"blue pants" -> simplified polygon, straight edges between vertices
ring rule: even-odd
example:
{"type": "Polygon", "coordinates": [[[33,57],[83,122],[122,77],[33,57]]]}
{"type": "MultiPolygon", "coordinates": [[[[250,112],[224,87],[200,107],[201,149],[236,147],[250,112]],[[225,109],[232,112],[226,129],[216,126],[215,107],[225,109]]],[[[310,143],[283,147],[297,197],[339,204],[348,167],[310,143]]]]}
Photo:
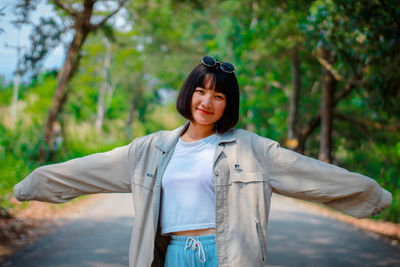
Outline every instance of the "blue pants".
{"type": "Polygon", "coordinates": [[[171,236],[171,241],[167,249],[165,264],[165,267],[218,267],[216,245],[215,239],[215,235],[214,235],[196,236],[171,236]]]}

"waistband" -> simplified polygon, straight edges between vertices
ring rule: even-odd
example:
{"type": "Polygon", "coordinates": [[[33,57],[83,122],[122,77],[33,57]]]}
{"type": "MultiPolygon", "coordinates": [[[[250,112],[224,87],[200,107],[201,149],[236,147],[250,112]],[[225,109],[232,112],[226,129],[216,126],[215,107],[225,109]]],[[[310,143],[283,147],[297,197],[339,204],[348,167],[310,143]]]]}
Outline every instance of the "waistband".
{"type": "Polygon", "coordinates": [[[215,247],[216,246],[215,235],[216,234],[211,234],[213,235],[193,236],[180,236],[172,235],[170,245],[176,246],[183,247],[185,251],[189,249],[198,254],[197,256],[200,263],[202,263],[206,262],[206,254],[204,248],[205,247],[211,249],[215,247]]]}
{"type": "Polygon", "coordinates": [[[216,244],[215,235],[216,234],[210,234],[212,235],[193,236],[183,236],[171,235],[171,244],[182,246],[186,246],[188,240],[197,240],[201,242],[203,246],[204,245],[212,245],[216,244]]]}

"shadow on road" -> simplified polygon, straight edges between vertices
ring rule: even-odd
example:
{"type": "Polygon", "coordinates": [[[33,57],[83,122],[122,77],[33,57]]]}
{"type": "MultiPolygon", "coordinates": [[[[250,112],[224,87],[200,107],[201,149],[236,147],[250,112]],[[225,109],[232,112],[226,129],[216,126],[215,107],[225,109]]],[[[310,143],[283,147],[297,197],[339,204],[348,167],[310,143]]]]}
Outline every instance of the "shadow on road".
{"type": "Polygon", "coordinates": [[[87,219],[75,219],[61,222],[57,220],[57,224],[61,224],[55,231],[28,247],[19,251],[11,257],[5,258],[1,265],[4,266],[22,267],[37,266],[45,267],[56,266],[64,267],[71,266],[79,266],[83,267],[94,266],[105,266],[109,267],[113,266],[128,266],[128,253],[130,238],[133,222],[132,217],[117,217],[115,218],[105,218],[89,220],[87,219]]]}
{"type": "Polygon", "coordinates": [[[391,245],[388,241],[382,239],[375,234],[369,233],[354,227],[335,220],[305,211],[283,210],[272,210],[269,223],[268,236],[268,263],[272,265],[285,266],[393,266],[400,266],[400,247],[391,245]]]}

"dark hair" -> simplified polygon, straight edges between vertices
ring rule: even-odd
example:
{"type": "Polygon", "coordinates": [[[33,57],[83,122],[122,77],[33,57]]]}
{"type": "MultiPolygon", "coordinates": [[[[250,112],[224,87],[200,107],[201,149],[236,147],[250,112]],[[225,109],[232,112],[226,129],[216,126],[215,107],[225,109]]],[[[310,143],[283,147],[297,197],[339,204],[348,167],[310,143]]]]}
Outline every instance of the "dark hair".
{"type": "Polygon", "coordinates": [[[210,83],[215,91],[223,93],[226,98],[226,106],[223,115],[215,124],[215,128],[218,133],[223,133],[234,127],[238,121],[239,113],[239,88],[235,73],[227,73],[221,70],[219,66],[213,67],[206,67],[201,63],[193,69],[187,78],[181,89],[177,99],[176,106],[179,113],[189,120],[192,120],[191,103],[193,94],[196,88],[200,87],[204,88],[207,81],[211,79],[210,83]]]}

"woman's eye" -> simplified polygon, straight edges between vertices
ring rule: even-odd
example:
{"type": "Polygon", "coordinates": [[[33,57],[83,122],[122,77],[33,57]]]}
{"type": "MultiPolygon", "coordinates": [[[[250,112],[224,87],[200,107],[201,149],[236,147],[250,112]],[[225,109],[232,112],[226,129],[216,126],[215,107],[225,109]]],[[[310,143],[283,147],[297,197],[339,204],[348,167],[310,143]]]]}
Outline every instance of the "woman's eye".
{"type": "Polygon", "coordinates": [[[223,100],[225,98],[223,96],[219,95],[217,95],[216,98],[220,100],[223,100]]]}
{"type": "Polygon", "coordinates": [[[204,93],[204,90],[200,89],[196,89],[196,91],[194,92],[200,93],[204,93]]]}

